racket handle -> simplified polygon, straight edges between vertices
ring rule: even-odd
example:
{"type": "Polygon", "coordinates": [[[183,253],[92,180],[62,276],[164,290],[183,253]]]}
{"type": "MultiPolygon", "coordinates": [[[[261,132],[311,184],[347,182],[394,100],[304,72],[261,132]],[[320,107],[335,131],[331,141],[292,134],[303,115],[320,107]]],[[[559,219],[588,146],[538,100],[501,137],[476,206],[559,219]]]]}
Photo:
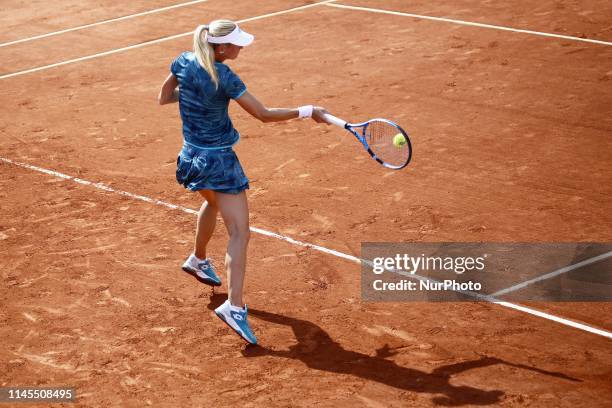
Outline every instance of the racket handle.
{"type": "Polygon", "coordinates": [[[346,126],[347,122],[330,114],[326,113],[322,115],[324,120],[328,123],[343,128],[346,126]]]}

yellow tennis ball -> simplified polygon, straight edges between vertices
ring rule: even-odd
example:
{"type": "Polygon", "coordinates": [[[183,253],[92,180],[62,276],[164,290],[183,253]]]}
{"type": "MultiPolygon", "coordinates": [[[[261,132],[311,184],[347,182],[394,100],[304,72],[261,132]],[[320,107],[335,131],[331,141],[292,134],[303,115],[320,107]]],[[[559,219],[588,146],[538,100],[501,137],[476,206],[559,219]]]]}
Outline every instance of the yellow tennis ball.
{"type": "Polygon", "coordinates": [[[406,139],[402,133],[399,133],[395,135],[393,139],[393,145],[398,148],[400,148],[406,144],[406,139]]]}

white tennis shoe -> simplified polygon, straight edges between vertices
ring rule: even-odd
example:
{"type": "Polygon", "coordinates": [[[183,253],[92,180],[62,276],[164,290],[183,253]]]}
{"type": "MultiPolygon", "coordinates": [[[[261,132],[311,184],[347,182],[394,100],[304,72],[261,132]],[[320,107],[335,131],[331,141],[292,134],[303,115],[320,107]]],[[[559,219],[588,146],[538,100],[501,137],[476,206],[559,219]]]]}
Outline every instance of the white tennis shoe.
{"type": "Polygon", "coordinates": [[[199,260],[192,254],[185,262],[182,266],[182,269],[186,272],[192,275],[201,282],[213,286],[221,286],[222,282],[216,273],[215,268],[210,259],[199,260]]]}

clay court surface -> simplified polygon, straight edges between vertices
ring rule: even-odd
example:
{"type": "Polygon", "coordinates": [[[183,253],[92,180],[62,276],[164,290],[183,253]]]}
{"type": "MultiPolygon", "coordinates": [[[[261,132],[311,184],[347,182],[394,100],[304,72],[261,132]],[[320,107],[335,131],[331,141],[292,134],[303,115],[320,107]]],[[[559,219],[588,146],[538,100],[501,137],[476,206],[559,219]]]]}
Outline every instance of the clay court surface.
{"type": "MultiPolygon", "coordinates": [[[[255,233],[251,238],[245,295],[261,347],[248,347],[211,312],[226,298],[225,285],[214,293],[178,268],[190,251],[196,216],[2,161],[0,165],[0,304],[0,386],[73,386],[77,392],[76,406],[270,406],[396,407],[405,406],[603,407],[612,405],[612,344],[610,338],[486,302],[442,303],[365,303],[360,300],[360,267],[356,262],[255,233]]],[[[409,129],[414,146],[413,162],[401,172],[388,171],[371,160],[348,133],[307,120],[263,125],[232,104],[233,121],[243,138],[235,148],[251,181],[249,195],[252,226],[359,257],[361,241],[456,242],[612,242],[612,46],[321,5],[242,23],[258,39],[230,64],[256,96],[270,106],[322,105],[350,122],[388,116],[409,129]]],[[[173,58],[191,47],[190,35],[1,80],[0,157],[192,209],[199,209],[200,199],[177,184],[173,172],[182,141],[177,105],[158,107],[156,96],[173,58]]],[[[209,1],[25,42],[0,47],[0,76],[180,34],[214,18],[246,19],[309,4],[302,0],[209,1]]],[[[435,2],[348,0],[340,3],[607,41],[612,40],[612,4],[608,1],[483,2],[472,0],[435,2]]],[[[0,13],[0,44],[178,3],[167,0],[122,2],[61,0],[54,2],[9,0],[0,13]]],[[[531,303],[532,308],[609,332],[612,328],[611,303],[531,303]]],[[[220,223],[209,252],[222,265],[227,236],[220,223]]]]}

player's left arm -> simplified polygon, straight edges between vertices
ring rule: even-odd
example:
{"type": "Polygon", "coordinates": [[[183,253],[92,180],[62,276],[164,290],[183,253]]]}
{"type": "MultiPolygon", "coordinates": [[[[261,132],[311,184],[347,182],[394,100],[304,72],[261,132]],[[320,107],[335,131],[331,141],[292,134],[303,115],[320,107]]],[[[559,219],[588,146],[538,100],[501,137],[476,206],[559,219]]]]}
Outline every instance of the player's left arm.
{"type": "Polygon", "coordinates": [[[170,73],[164,82],[158,96],[158,101],[160,105],[163,105],[178,102],[179,91],[177,88],[179,84],[177,79],[174,74],[170,73]]]}

